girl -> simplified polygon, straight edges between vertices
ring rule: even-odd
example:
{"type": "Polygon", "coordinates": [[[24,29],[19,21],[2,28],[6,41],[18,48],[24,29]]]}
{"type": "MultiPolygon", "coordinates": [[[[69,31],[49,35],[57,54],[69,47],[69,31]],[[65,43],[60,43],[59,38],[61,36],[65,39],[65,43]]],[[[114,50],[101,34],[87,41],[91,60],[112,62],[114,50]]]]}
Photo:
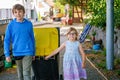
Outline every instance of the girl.
{"type": "Polygon", "coordinates": [[[83,50],[81,45],[77,39],[78,34],[76,29],[71,27],[68,31],[66,35],[67,35],[68,39],[68,40],[63,43],[59,48],[54,51],[49,55],[44,58],[47,60],[51,57],[55,55],[64,48],[65,48],[65,51],[63,61],[63,68],[64,76],[64,80],[80,80],[80,78],[84,78],[84,79],[88,78],[86,76],[86,70],[84,69],[85,67],[85,54],[83,50]]]}

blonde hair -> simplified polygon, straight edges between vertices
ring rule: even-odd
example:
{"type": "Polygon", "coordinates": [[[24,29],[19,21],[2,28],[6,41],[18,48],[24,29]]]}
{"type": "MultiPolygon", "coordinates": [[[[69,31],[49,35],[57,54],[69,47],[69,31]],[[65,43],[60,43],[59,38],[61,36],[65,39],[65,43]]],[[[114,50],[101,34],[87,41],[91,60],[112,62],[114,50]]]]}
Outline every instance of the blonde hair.
{"type": "Polygon", "coordinates": [[[67,37],[68,35],[71,31],[75,31],[76,36],[76,40],[78,40],[77,35],[78,37],[78,33],[76,29],[72,27],[71,26],[68,30],[68,32],[66,34],[67,37]]]}
{"type": "Polygon", "coordinates": [[[23,13],[25,13],[25,9],[24,6],[23,6],[20,4],[15,4],[13,7],[12,12],[13,14],[15,10],[23,10],[23,13]]]}

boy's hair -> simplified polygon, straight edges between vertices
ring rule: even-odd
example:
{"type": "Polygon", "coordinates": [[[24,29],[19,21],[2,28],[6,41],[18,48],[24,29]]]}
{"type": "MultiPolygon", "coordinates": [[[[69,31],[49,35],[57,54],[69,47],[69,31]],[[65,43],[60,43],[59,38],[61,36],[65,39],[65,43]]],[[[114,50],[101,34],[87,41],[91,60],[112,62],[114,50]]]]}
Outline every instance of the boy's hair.
{"type": "Polygon", "coordinates": [[[23,10],[23,13],[25,13],[25,9],[24,6],[23,6],[20,4],[15,4],[13,7],[12,12],[13,14],[15,10],[23,10]]]}
{"type": "MultiPolygon", "coordinates": [[[[78,33],[76,29],[72,27],[71,26],[66,34],[67,36],[71,31],[75,31],[76,36],[78,36],[78,33]]],[[[76,39],[77,41],[77,38],[76,39]]]]}

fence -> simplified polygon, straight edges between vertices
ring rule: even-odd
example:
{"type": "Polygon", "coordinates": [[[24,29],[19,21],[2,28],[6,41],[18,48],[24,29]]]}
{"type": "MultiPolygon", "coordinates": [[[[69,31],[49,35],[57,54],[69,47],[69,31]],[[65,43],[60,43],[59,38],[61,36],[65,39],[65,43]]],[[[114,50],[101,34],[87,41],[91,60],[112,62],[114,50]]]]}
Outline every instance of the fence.
{"type": "Polygon", "coordinates": [[[12,19],[1,19],[0,21],[0,25],[9,23],[12,19]]]}

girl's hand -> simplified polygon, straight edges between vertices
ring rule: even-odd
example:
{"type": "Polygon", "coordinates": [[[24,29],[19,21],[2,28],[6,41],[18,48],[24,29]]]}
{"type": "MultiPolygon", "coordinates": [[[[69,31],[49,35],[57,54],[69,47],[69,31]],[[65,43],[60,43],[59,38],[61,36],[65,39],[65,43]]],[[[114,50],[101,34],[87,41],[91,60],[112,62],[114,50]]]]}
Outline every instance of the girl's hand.
{"type": "Polygon", "coordinates": [[[85,68],[85,64],[83,62],[82,64],[82,68],[85,68]]]}
{"type": "Polygon", "coordinates": [[[10,57],[6,57],[6,61],[9,62],[11,62],[11,58],[10,57]]]}
{"type": "Polygon", "coordinates": [[[50,58],[47,56],[46,55],[45,60],[48,60],[50,58]]]}

